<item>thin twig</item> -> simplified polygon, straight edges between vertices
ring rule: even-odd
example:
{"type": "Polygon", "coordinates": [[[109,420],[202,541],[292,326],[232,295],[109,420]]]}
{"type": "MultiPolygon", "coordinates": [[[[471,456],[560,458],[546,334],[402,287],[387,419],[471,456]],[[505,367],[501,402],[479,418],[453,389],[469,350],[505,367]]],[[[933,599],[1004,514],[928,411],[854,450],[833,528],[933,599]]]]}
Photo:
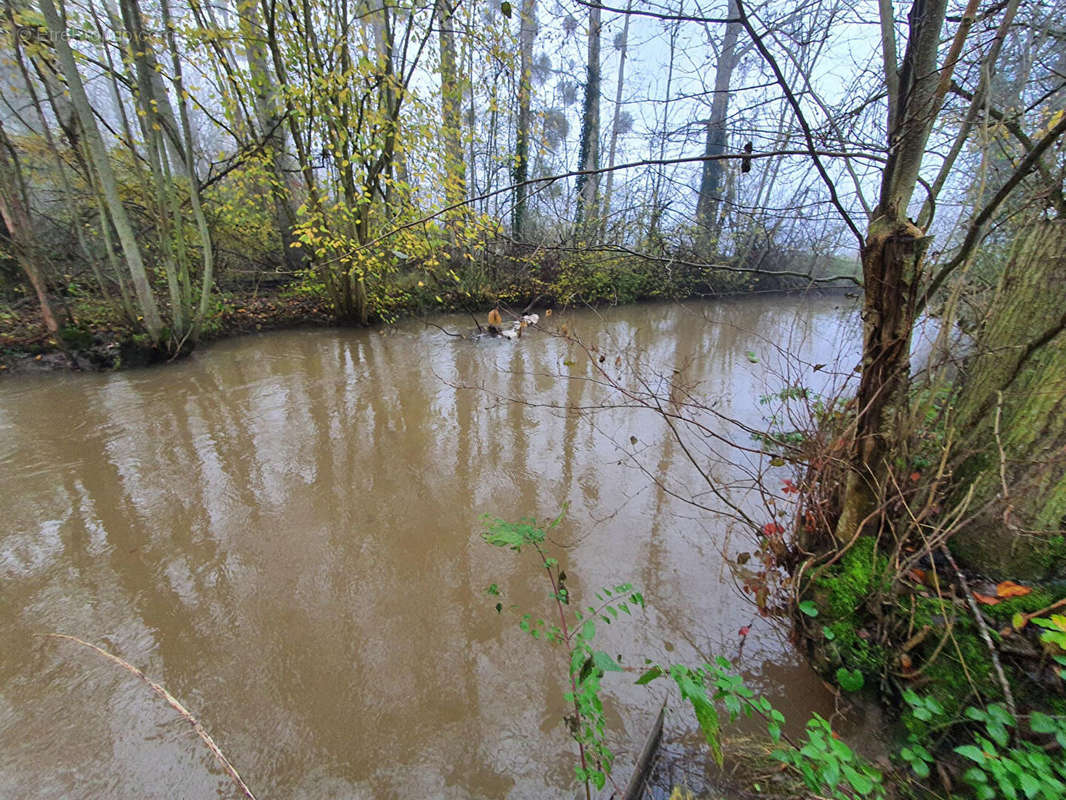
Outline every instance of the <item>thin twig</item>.
{"type": "Polygon", "coordinates": [[[463,338],[462,334],[450,332],[441,326],[437,324],[426,321],[423,321],[425,325],[436,328],[447,335],[453,337],[459,338],[463,338]]]}
{"type": "Polygon", "coordinates": [[[1004,500],[1003,520],[1004,524],[1008,529],[1012,528],[1009,520],[1012,508],[1009,499],[1009,490],[1006,475],[1006,456],[1002,442],[1000,430],[1003,394],[1001,390],[998,390],[994,425],[994,434],[999,456],[999,471],[1004,500]]]}
{"type": "Polygon", "coordinates": [[[125,660],[91,643],[70,635],[55,633],[50,633],[45,636],[58,639],[68,640],[90,649],[135,675],[161,697],[185,719],[211,751],[230,777],[237,785],[248,800],[256,800],[255,796],[234,767],[200,723],[166,688],[150,679],[139,669],[125,660]]]}
{"type": "Polygon", "coordinates": [[[1016,708],[1011,690],[1002,668],[998,654],[980,610],[964,576],[947,547],[941,544],[940,550],[951,566],[962,588],[967,602],[973,614],[981,636],[988,648],[996,675],[1004,694],[1004,699],[1011,717],[1017,718],[1016,708]]]}
{"type": "Polygon", "coordinates": [[[1032,619],[1037,618],[1066,605],[1066,597],[1059,600],[1044,608],[1030,613],[1021,614],[1021,618],[1025,624],[1032,619]]]}

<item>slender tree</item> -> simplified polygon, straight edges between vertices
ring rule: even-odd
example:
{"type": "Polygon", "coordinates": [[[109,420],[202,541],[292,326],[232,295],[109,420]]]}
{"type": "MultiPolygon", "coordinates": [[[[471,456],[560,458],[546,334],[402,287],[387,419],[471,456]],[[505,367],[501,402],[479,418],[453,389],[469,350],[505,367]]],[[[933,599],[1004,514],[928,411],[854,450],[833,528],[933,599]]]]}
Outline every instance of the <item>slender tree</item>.
{"type": "Polygon", "coordinates": [[[445,199],[448,205],[460,204],[466,197],[466,176],[462,138],[462,88],[457,75],[456,65],[455,22],[455,9],[450,0],[440,0],[437,6],[437,19],[440,59],[442,134],[445,169],[445,199]]]}
{"type": "Polygon", "coordinates": [[[718,55],[714,76],[714,85],[709,116],[705,122],[706,134],[704,154],[709,159],[703,162],[696,213],[697,237],[701,253],[708,258],[712,257],[717,242],[719,209],[722,199],[724,164],[717,157],[725,153],[727,141],[727,120],[729,108],[731,80],[737,63],[737,44],[742,27],[738,19],[738,12],[735,0],[730,0],[728,7],[729,22],[725,23],[723,36],[718,48],[718,55]]]}
{"type": "Polygon", "coordinates": [[[627,0],[626,11],[624,16],[623,29],[615,45],[619,52],[618,70],[611,133],[608,150],[607,175],[603,203],[603,215],[605,225],[610,215],[614,180],[614,169],[621,123],[621,115],[623,91],[625,83],[625,70],[628,48],[628,40],[630,25],[632,0],[627,0]]]}
{"type": "Polygon", "coordinates": [[[579,231],[583,229],[585,223],[596,218],[599,181],[600,156],[599,152],[600,126],[601,70],[600,60],[602,11],[598,4],[589,4],[586,79],[582,117],[578,170],[581,174],[577,177],[576,184],[577,203],[575,221],[579,231]]]}
{"type": "Polygon", "coordinates": [[[887,142],[889,155],[881,174],[880,197],[861,240],[864,291],[862,363],[857,398],[857,418],[851,464],[836,532],[838,539],[848,541],[864,523],[877,523],[890,478],[892,445],[900,439],[900,427],[908,401],[910,345],[929,240],[924,231],[908,219],[909,203],[915,191],[929,136],[942,104],[976,8],[976,0],[971,0],[942,66],[938,66],[938,54],[948,1],[915,2],[908,17],[905,55],[900,61],[896,54],[895,22],[891,3],[881,2],[883,61],[887,99],[887,142]]]}
{"type": "Polygon", "coordinates": [[[291,271],[304,265],[305,256],[301,244],[294,234],[296,219],[293,189],[287,177],[288,161],[286,151],[285,114],[281,104],[281,92],[276,75],[271,71],[267,53],[267,34],[259,2],[243,0],[237,3],[238,27],[247,65],[247,81],[252,94],[252,104],[257,124],[254,133],[262,142],[274,206],[276,223],[284,252],[284,260],[291,271]]]}
{"type": "Polygon", "coordinates": [[[45,282],[41,251],[37,243],[30,217],[26,188],[16,151],[0,121],[0,214],[14,253],[37,298],[42,320],[48,332],[54,336],[58,335],[59,327],[51,307],[45,282]]]}
{"type": "Polygon", "coordinates": [[[537,29],[536,10],[536,0],[522,0],[520,18],[519,55],[518,111],[513,179],[515,185],[513,207],[512,230],[515,240],[522,240],[528,226],[527,187],[532,113],[532,70],[533,48],[537,29]]]}
{"type": "Polygon", "coordinates": [[[120,240],[146,330],[153,344],[158,345],[162,342],[163,323],[153,294],[136,234],[119,194],[118,186],[108,153],[101,136],[66,36],[66,27],[59,15],[52,0],[41,0],[40,6],[54,44],[57,60],[65,78],[73,108],[79,121],[94,171],[98,175],[107,210],[120,240]]]}

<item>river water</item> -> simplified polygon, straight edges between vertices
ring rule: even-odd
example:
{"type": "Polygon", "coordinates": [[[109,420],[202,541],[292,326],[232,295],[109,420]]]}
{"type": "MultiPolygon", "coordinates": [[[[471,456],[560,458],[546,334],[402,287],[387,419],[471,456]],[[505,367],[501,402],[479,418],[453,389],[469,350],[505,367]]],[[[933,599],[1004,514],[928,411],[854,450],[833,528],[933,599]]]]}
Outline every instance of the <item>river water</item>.
{"type": "MultiPolygon", "coordinates": [[[[629,580],[644,592],[648,611],[604,629],[600,644],[635,670],[648,658],[689,663],[716,655],[737,658],[750,682],[798,723],[810,712],[832,713],[832,697],[787,642],[787,631],[756,614],[727,559],[752,546],[750,529],[681,501],[710,496],[659,415],[634,409],[597,369],[630,388],[668,379],[707,400],[708,429],[750,447],[750,433],[732,431],[717,413],[759,428],[769,411],[758,399],[792,381],[821,385],[855,366],[859,332],[854,301],[840,297],[772,297],[557,313],[517,341],[458,338],[415,319],[383,330],[282,331],[217,343],[167,367],[106,374],[25,376],[0,382],[0,794],[4,798],[236,798],[236,790],[186,722],[136,678],[88,649],[43,635],[55,631],[83,638],[120,655],[168,688],[203,724],[260,798],[439,797],[574,797],[574,751],[562,724],[563,652],[521,632],[511,606],[548,618],[547,586],[533,556],[496,550],[480,540],[481,515],[550,517],[569,506],[549,545],[566,567],[575,596],[629,580]],[[550,334],[564,325],[594,352],[550,334]],[[492,582],[502,589],[503,615],[484,590],[492,582]]],[[[632,672],[604,677],[611,741],[622,780],[669,689],[663,681],[634,688],[632,672]]],[[[724,486],[755,462],[743,451],[714,463],[709,445],[694,456],[724,486]]],[[[691,717],[681,708],[667,716],[668,739],[692,737],[691,717]]],[[[470,317],[446,316],[431,320],[448,331],[469,333],[470,317]]]]}

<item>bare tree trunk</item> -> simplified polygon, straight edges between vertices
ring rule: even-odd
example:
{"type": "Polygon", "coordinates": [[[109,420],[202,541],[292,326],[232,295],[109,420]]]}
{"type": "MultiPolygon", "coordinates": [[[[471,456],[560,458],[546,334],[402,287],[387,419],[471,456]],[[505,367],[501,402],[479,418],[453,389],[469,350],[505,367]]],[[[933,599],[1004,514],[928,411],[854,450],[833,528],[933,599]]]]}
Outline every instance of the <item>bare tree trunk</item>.
{"type": "Polygon", "coordinates": [[[154,52],[147,45],[145,24],[138,0],[120,0],[120,8],[127,35],[127,62],[132,65],[136,81],[135,95],[138,120],[146,147],[151,179],[150,186],[156,201],[152,210],[158,230],[157,240],[168,288],[170,304],[170,332],[175,341],[184,340],[189,330],[190,314],[190,300],[186,289],[189,285],[187,259],[184,243],[183,224],[172,176],[171,156],[176,164],[184,164],[184,147],[168,146],[166,130],[169,124],[161,109],[169,107],[169,100],[165,98],[165,88],[156,79],[159,74],[154,52]]]}
{"type": "Polygon", "coordinates": [[[185,163],[192,156],[186,153],[176,116],[162,81],[162,70],[148,36],[139,0],[120,0],[120,11],[128,33],[129,58],[134,65],[137,74],[138,90],[146,99],[154,100],[152,111],[163,135],[164,145],[173,156],[174,163],[185,163]]]}
{"type": "MultiPolygon", "coordinates": [[[[67,175],[67,169],[43,109],[39,95],[30,76],[21,47],[16,42],[16,59],[20,74],[40,125],[48,149],[55,163],[63,191],[63,198],[71,218],[79,250],[82,256],[90,266],[102,296],[106,302],[110,303],[112,297],[98,263],[90,249],[84,233],[73,188],[67,175]]],[[[6,0],[5,8],[9,22],[14,30],[15,24],[14,11],[10,0],[6,0]]]]}
{"type": "Polygon", "coordinates": [[[441,83],[442,131],[445,171],[445,197],[448,205],[454,205],[462,202],[466,196],[464,153],[462,143],[462,116],[461,109],[462,91],[457,77],[454,23],[454,8],[449,0],[442,0],[437,7],[437,23],[439,27],[440,67],[441,83]]]}
{"type": "MultiPolygon", "coordinates": [[[[662,102],[663,119],[659,136],[659,145],[657,154],[653,150],[650,157],[657,157],[661,162],[665,157],[674,70],[676,57],[676,45],[680,22],[675,20],[671,30],[664,98],[662,102]]],[[[660,227],[664,206],[662,196],[663,192],[664,168],[660,167],[656,170],[652,181],[651,206],[648,229],[648,239],[653,243],[657,243],[660,238],[660,227]]]]}
{"type": "MultiPolygon", "coordinates": [[[[185,166],[189,189],[190,204],[197,227],[200,241],[202,263],[201,286],[198,308],[193,314],[189,335],[195,344],[203,322],[209,310],[211,289],[213,283],[214,261],[213,244],[201,201],[200,188],[194,164],[195,152],[193,136],[189,118],[180,57],[170,13],[169,0],[161,0],[161,7],[166,35],[172,57],[173,79],[177,100],[184,147],[187,155],[185,166]]],[[[186,289],[191,304],[191,292],[186,289]]]]}
{"type": "Polygon", "coordinates": [[[523,0],[520,19],[519,50],[520,71],[518,93],[518,113],[513,181],[516,187],[514,196],[512,229],[514,239],[521,241],[528,226],[528,211],[527,206],[528,188],[525,184],[528,179],[529,147],[531,129],[532,71],[533,46],[537,27],[536,14],[536,0],[523,0]]]}
{"type": "MultiPolygon", "coordinates": [[[[727,119],[729,104],[731,79],[737,62],[736,49],[738,38],[742,27],[739,22],[727,22],[719,51],[715,74],[715,82],[710,114],[706,122],[706,138],[704,154],[711,158],[703,162],[696,216],[698,228],[697,240],[700,253],[710,259],[717,247],[719,207],[721,203],[724,171],[723,161],[716,159],[725,153],[727,137],[727,119]]],[[[729,0],[728,17],[733,20],[738,16],[736,0],[729,0]]]]}
{"type": "Polygon", "coordinates": [[[79,120],[93,166],[99,177],[106,204],[122,246],[143,317],[146,330],[153,344],[158,345],[161,340],[163,325],[150,284],[138,242],[128,215],[120,199],[117,182],[109,160],[107,151],[98,129],[66,36],[66,31],[52,0],[41,0],[40,7],[52,36],[58,62],[65,77],[73,106],[79,120]]]}
{"type": "Polygon", "coordinates": [[[619,61],[611,135],[608,153],[608,169],[603,204],[603,214],[605,226],[610,215],[614,180],[614,173],[613,168],[615,164],[620,123],[626,59],[627,57],[628,37],[631,17],[629,13],[633,0],[627,0],[626,10],[623,28],[618,44],[619,54],[619,61]]]}
{"type": "Polygon", "coordinates": [[[269,69],[264,41],[267,35],[258,4],[254,2],[237,2],[238,26],[244,46],[252,92],[252,104],[255,111],[258,133],[265,141],[265,150],[271,172],[270,179],[276,222],[284,252],[283,257],[287,267],[293,271],[300,269],[305,260],[301,244],[293,234],[296,218],[291,189],[285,174],[285,136],[282,117],[278,106],[279,88],[269,69]]]}
{"type": "MultiPolygon", "coordinates": [[[[601,7],[592,4],[589,9],[587,76],[584,98],[578,172],[599,170],[600,105],[601,85],[600,45],[601,39],[601,7]]],[[[576,180],[577,206],[575,221],[576,227],[580,231],[586,222],[596,219],[599,176],[593,172],[579,175],[576,180]]]]}
{"type": "MultiPolygon", "coordinates": [[[[469,132],[467,164],[470,171],[469,182],[472,198],[481,195],[481,188],[478,182],[478,170],[476,152],[476,128],[477,124],[476,101],[476,90],[474,78],[474,43],[468,36],[466,51],[466,70],[469,77],[467,82],[468,104],[466,112],[469,132]]],[[[467,25],[471,27],[474,11],[473,7],[468,5],[467,25]]],[[[399,166],[406,172],[406,156],[401,159],[399,166]]],[[[476,207],[472,202],[471,209],[476,211],[476,207]]]]}
{"type": "MultiPolygon", "coordinates": [[[[926,144],[943,95],[938,89],[944,73],[937,69],[937,52],[946,11],[946,0],[917,1],[910,11],[907,49],[898,73],[897,94],[888,98],[893,124],[888,130],[889,157],[883,171],[879,203],[870,220],[861,252],[865,290],[863,317],[864,330],[862,367],[857,396],[857,420],[849,474],[836,530],[837,540],[848,541],[866,521],[876,526],[882,516],[878,510],[887,491],[892,468],[890,460],[892,446],[900,437],[899,425],[908,395],[910,345],[918,298],[918,288],[928,242],[923,231],[907,219],[908,204],[915,189],[926,144]]],[[[885,4],[881,12],[891,14],[891,4],[885,4]]],[[[894,63],[886,66],[886,70],[896,70],[894,63]]],[[[943,69],[952,70],[950,62],[943,69]]]]}
{"type": "Polygon", "coordinates": [[[25,194],[25,186],[15,151],[0,121],[0,212],[17,259],[28,279],[37,297],[42,319],[48,332],[58,338],[59,327],[52,311],[39,262],[39,250],[36,243],[25,194]]]}

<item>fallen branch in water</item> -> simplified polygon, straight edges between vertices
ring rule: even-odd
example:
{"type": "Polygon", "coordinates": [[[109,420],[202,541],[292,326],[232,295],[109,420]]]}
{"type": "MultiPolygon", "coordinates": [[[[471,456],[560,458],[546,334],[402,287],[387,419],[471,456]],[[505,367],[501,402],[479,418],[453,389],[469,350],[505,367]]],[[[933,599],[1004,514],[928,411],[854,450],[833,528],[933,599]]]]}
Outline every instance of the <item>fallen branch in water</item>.
{"type": "Polygon", "coordinates": [[[651,768],[653,759],[658,749],[662,736],[666,704],[664,700],[651,731],[637,759],[634,772],[629,781],[622,796],[622,800],[639,800],[643,795],[649,772],[651,768]]]}
{"type": "Polygon", "coordinates": [[[462,334],[450,332],[441,326],[437,324],[426,321],[424,321],[424,325],[436,328],[445,334],[449,336],[459,338],[463,338],[462,334]]]}
{"type": "Polygon", "coordinates": [[[89,648],[138,677],[160,696],[186,720],[211,751],[227,773],[238,786],[248,800],[256,800],[255,796],[234,767],[200,723],[167,689],[150,679],[138,668],[121,658],[91,643],[70,635],[49,632],[48,637],[68,640],[89,648]]]}

